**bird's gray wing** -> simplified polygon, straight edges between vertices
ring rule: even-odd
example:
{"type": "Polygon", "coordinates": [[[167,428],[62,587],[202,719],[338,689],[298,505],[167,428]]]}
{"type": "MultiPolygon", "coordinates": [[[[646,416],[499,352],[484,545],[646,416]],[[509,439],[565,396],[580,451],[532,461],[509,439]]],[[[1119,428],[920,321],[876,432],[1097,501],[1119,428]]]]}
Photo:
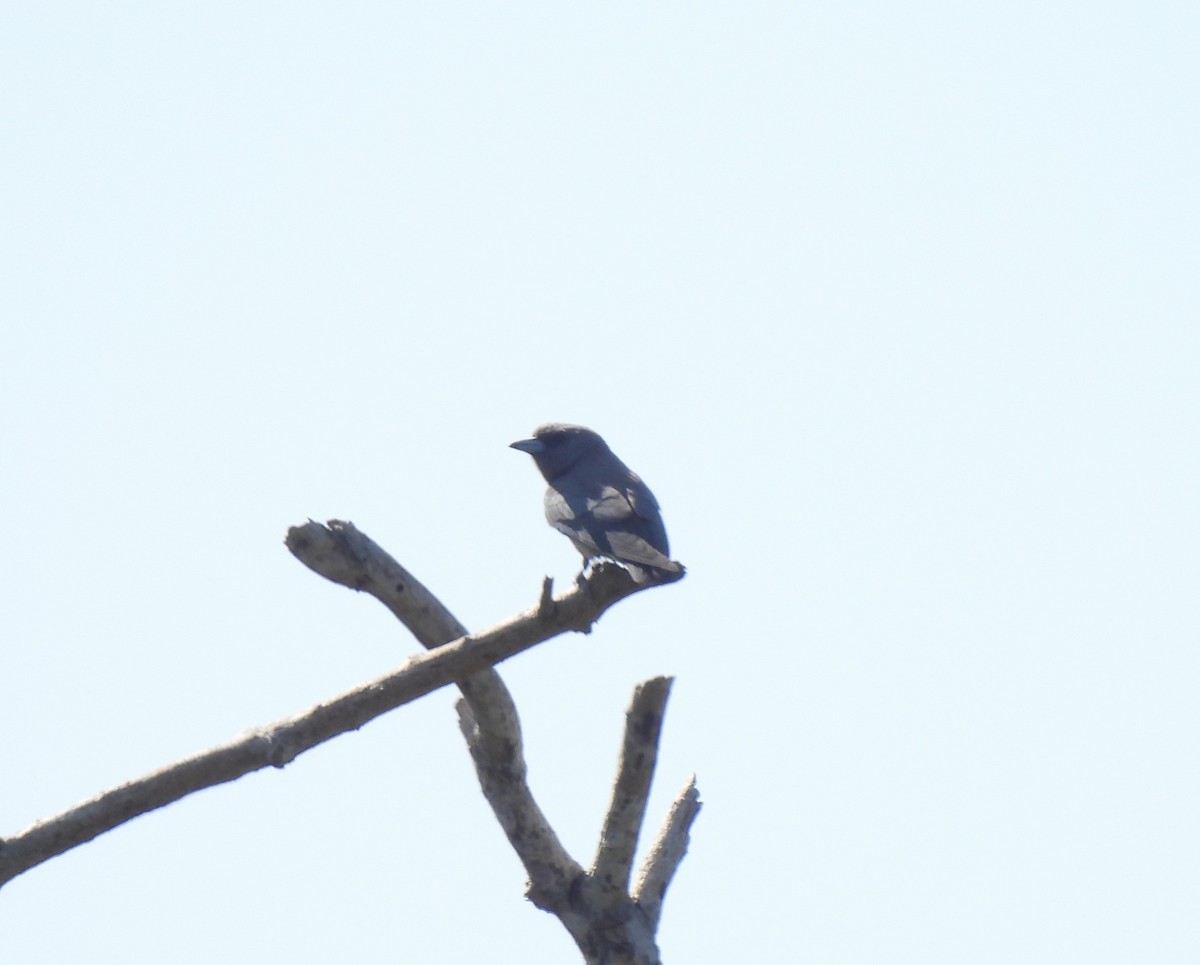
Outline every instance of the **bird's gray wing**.
{"type": "Polygon", "coordinates": [[[568,537],[584,557],[601,556],[610,557],[626,563],[639,564],[677,573],[680,567],[654,544],[666,545],[665,531],[652,495],[643,485],[644,496],[629,489],[605,486],[596,497],[570,498],[560,490],[552,487],[546,492],[545,503],[546,518],[550,525],[568,537]],[[652,507],[649,517],[638,514],[637,505],[652,507]]]}
{"type": "Polygon", "coordinates": [[[635,524],[631,527],[648,541],[650,545],[664,556],[669,558],[669,544],[668,539],[657,501],[651,491],[635,474],[631,473],[631,480],[624,490],[624,496],[635,518],[635,524]]]}
{"type": "Polygon", "coordinates": [[[674,571],[677,567],[664,552],[667,546],[666,534],[656,502],[649,489],[643,484],[624,488],[604,487],[598,500],[589,501],[592,515],[604,526],[610,553],[620,560],[674,571]]]}
{"type": "Polygon", "coordinates": [[[640,564],[672,572],[678,571],[679,566],[658,550],[643,537],[631,531],[609,531],[607,535],[612,555],[620,561],[640,564]]]}
{"type": "Polygon", "coordinates": [[[596,520],[606,524],[623,522],[636,514],[635,506],[628,491],[623,491],[611,486],[604,486],[601,491],[599,498],[592,498],[587,500],[587,509],[596,520]]]}
{"type": "Polygon", "coordinates": [[[600,546],[593,533],[589,531],[587,509],[585,504],[576,508],[564,494],[552,487],[547,490],[544,503],[547,522],[554,528],[570,538],[580,553],[587,557],[608,552],[600,546]]]}

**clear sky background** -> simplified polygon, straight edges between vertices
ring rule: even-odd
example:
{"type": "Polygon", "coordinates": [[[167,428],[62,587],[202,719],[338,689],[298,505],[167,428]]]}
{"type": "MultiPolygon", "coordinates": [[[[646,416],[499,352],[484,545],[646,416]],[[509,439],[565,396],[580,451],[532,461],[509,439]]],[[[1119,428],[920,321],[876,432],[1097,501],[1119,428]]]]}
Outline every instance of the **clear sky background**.
{"type": "MultiPolygon", "coordinates": [[[[416,646],[381,606],[311,575],[281,545],[287,526],[310,518],[350,518],[415,572],[469,626],[481,629],[534,603],[544,574],[570,580],[578,557],[541,519],[541,481],[528,457],[505,447],[545,420],[592,425],[656,490],[686,580],[619,604],[590,635],[559,638],[500,667],[522,710],[534,791],[575,857],[587,863],[594,849],[632,687],[657,673],[675,675],[650,823],[694,770],[705,805],[665,908],[660,937],[666,962],[938,963],[1193,963],[1200,959],[1200,294],[1200,13],[1194,3],[1042,3],[412,3],[6,4],[0,16],[0,435],[6,548],[0,559],[0,835],[397,666],[416,646]]],[[[553,963],[579,960],[560,924],[523,901],[524,873],[482,799],[445,690],[272,771],[194,796],[29,872],[0,891],[5,963],[553,963]]]]}

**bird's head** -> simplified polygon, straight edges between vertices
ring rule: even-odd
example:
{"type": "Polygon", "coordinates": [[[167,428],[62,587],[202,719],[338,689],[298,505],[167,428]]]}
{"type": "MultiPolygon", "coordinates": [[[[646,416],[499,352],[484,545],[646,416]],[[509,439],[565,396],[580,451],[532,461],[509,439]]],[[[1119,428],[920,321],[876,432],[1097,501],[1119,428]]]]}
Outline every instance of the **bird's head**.
{"type": "Polygon", "coordinates": [[[541,426],[533,433],[532,437],[514,442],[509,447],[531,454],[546,481],[551,482],[582,460],[593,456],[611,453],[607,445],[599,434],[583,426],[562,423],[550,423],[541,426]]]}

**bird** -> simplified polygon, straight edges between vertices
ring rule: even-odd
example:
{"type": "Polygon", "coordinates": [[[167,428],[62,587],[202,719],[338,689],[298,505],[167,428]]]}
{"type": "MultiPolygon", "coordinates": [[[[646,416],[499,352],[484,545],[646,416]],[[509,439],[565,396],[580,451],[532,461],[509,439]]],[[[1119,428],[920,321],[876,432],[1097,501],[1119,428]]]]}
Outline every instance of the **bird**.
{"type": "Polygon", "coordinates": [[[530,454],[548,485],[544,500],[547,523],[568,537],[583,557],[585,569],[593,559],[606,558],[619,562],[637,583],[668,582],[680,579],[686,573],[682,564],[670,559],[668,539],[657,501],[645,483],[616,456],[598,433],[584,426],[562,423],[548,423],[537,428],[531,437],[511,443],[509,447],[530,454]]]}

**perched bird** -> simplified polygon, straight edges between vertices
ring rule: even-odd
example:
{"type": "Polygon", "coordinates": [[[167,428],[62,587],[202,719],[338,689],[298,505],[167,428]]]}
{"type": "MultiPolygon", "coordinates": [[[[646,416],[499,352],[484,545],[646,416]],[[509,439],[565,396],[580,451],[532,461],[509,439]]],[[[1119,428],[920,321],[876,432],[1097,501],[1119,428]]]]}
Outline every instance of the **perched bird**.
{"type": "Polygon", "coordinates": [[[625,466],[596,432],[578,425],[551,423],[537,428],[532,437],[512,443],[510,447],[530,454],[549,485],[545,495],[545,514],[550,525],[568,537],[587,562],[600,556],[621,562],[637,582],[666,582],[682,578],[685,567],[669,558],[668,540],[656,499],[640,477],[625,466]]]}

